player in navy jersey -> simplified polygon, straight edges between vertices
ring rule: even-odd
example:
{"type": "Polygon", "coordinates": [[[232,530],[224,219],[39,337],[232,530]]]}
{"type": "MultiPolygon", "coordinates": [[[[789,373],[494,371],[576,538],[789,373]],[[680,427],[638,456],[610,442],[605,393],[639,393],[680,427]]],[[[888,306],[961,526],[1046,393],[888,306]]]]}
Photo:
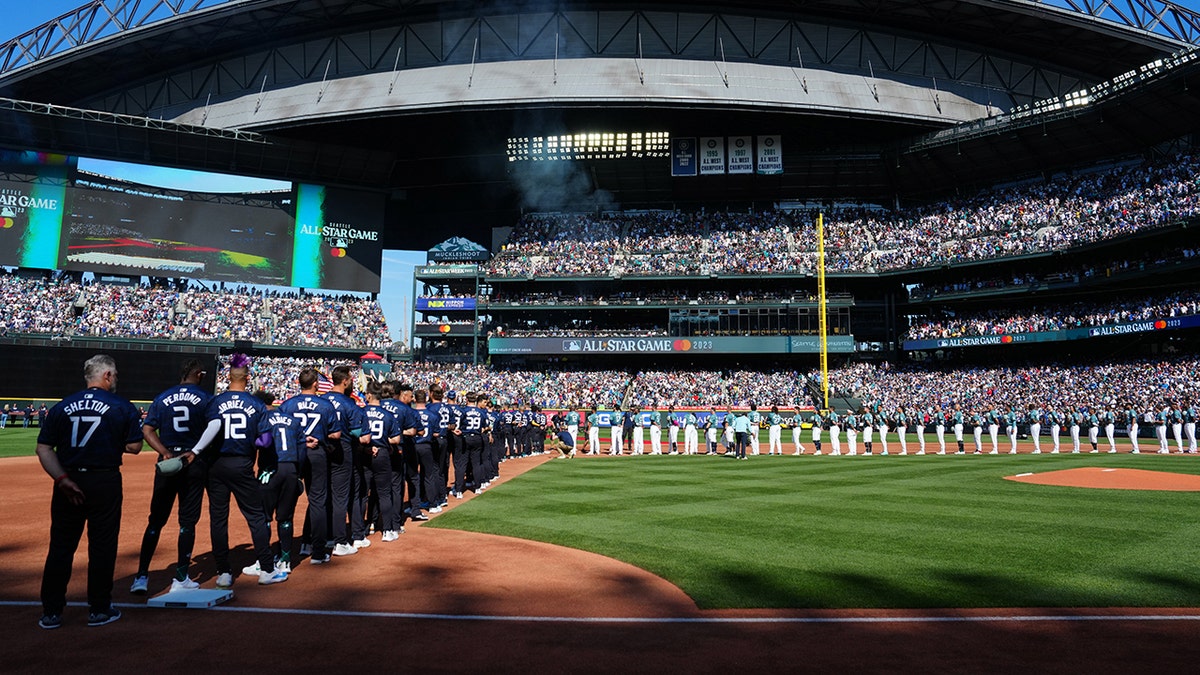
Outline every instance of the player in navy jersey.
{"type": "Polygon", "coordinates": [[[426,408],[435,419],[433,451],[438,484],[435,494],[429,495],[430,513],[439,513],[447,502],[448,492],[446,488],[448,480],[446,473],[446,455],[448,451],[449,437],[451,433],[453,407],[443,401],[444,394],[442,389],[435,385],[428,388],[429,403],[426,408]]]}
{"type": "Polygon", "coordinates": [[[258,582],[265,585],[286,581],[286,572],[276,571],[270,545],[270,534],[263,507],[261,488],[254,471],[260,422],[267,409],[261,401],[247,392],[249,381],[249,359],[241,354],[234,354],[230,361],[229,390],[214,397],[207,406],[205,416],[208,426],[190,454],[197,455],[211,446],[204,461],[210,461],[207,481],[211,539],[218,572],[216,583],[217,588],[230,588],[233,581],[229,552],[228,529],[229,504],[231,492],[249,527],[255,554],[261,570],[258,582]]]}
{"type": "Polygon", "coordinates": [[[311,564],[321,564],[329,561],[328,541],[330,528],[328,515],[330,490],[329,462],[328,457],[330,447],[336,443],[340,437],[337,420],[337,414],[332,404],[317,393],[318,373],[312,366],[300,371],[298,378],[300,393],[286,401],[280,408],[300,421],[304,437],[314,439],[314,443],[307,447],[306,458],[299,467],[308,502],[304,530],[305,541],[300,550],[301,555],[309,554],[311,564]]]}
{"type": "Polygon", "coordinates": [[[471,484],[477,494],[486,487],[481,466],[485,415],[477,405],[477,396],[470,392],[466,397],[467,406],[462,409],[459,427],[453,433],[460,438],[457,444],[459,449],[454,457],[454,467],[455,471],[453,492],[456,498],[462,498],[464,489],[468,486],[467,472],[469,467],[471,484]]]}
{"type": "Polygon", "coordinates": [[[42,467],[54,480],[50,509],[49,548],[44,569],[41,590],[43,613],[38,625],[46,630],[61,627],[74,555],[86,525],[88,532],[88,560],[87,591],[90,626],[99,626],[121,619],[121,613],[111,604],[123,498],[120,468],[124,453],[137,454],[143,447],[140,413],[129,401],[116,395],[118,371],[114,360],[108,355],[95,355],[84,364],[85,391],[68,396],[50,410],[37,438],[36,453],[42,467]]]}
{"type": "MultiPolygon", "coordinates": [[[[435,459],[435,451],[439,426],[438,413],[427,408],[428,392],[422,390],[414,392],[414,400],[413,409],[418,419],[418,425],[413,440],[415,453],[421,468],[422,484],[420,490],[432,501],[438,494],[438,487],[440,479],[435,459]]],[[[428,516],[420,512],[420,508],[414,496],[413,515],[414,520],[428,520],[428,516]]],[[[440,513],[441,507],[435,503],[433,507],[440,513]]]]}
{"type": "MultiPolygon", "coordinates": [[[[174,504],[178,499],[178,555],[172,590],[198,588],[199,584],[190,578],[189,571],[207,475],[207,465],[203,462],[193,462],[171,477],[155,471],[148,523],[142,539],[137,573],[130,588],[130,593],[143,594],[148,591],[150,565],[163,528],[169,519],[174,504]]],[[[143,426],[144,441],[164,459],[177,457],[194,446],[203,432],[205,425],[204,414],[211,396],[199,386],[207,372],[197,359],[188,359],[181,365],[180,384],[164,391],[151,404],[143,426]]]]}
{"type": "Polygon", "coordinates": [[[326,511],[330,517],[332,538],[334,542],[333,555],[338,556],[357,554],[357,549],[353,546],[348,527],[349,522],[364,519],[364,514],[357,511],[358,500],[353,489],[354,464],[358,456],[358,446],[369,444],[370,440],[362,410],[350,396],[352,385],[349,366],[336,366],[331,373],[332,388],[324,397],[332,403],[338,414],[341,434],[337,443],[332,444],[329,454],[330,494],[330,509],[326,511]]]}
{"type": "Polygon", "coordinates": [[[387,381],[382,384],[380,405],[395,417],[400,427],[401,433],[400,443],[392,449],[392,477],[393,523],[379,523],[383,532],[394,531],[397,535],[402,532],[406,517],[415,517],[420,514],[420,481],[422,468],[413,446],[419,420],[411,406],[413,391],[411,385],[387,381]]]}
{"type": "Polygon", "coordinates": [[[461,436],[455,432],[461,420],[461,410],[458,400],[458,393],[452,390],[445,392],[445,399],[442,404],[441,415],[448,418],[447,432],[443,437],[443,452],[440,458],[441,462],[440,468],[442,476],[446,483],[444,494],[451,493],[450,470],[452,465],[461,449],[461,436]]]}
{"type": "MultiPolygon", "coordinates": [[[[358,517],[352,523],[352,538],[357,549],[369,546],[366,523],[362,516],[366,511],[368,487],[372,487],[378,498],[380,513],[380,520],[384,525],[384,534],[393,533],[397,538],[400,527],[396,511],[401,508],[403,501],[403,481],[401,487],[400,501],[393,501],[392,461],[393,447],[398,447],[401,441],[401,426],[396,417],[380,405],[383,385],[375,381],[368,381],[366,389],[366,406],[363,410],[370,441],[364,448],[356,479],[356,492],[360,503],[356,511],[358,517]]],[[[388,541],[394,540],[391,536],[387,536],[388,541]]]]}
{"type": "MultiPolygon", "coordinates": [[[[265,517],[269,528],[272,518],[276,521],[280,548],[275,557],[275,570],[290,575],[293,549],[293,521],[296,506],[302,486],[300,479],[300,468],[307,459],[307,449],[316,445],[316,438],[305,436],[303,426],[304,419],[294,414],[294,407],[283,405],[272,409],[275,399],[274,395],[262,390],[254,393],[270,410],[260,420],[255,445],[259,452],[258,466],[265,517]]],[[[243,569],[243,573],[255,575],[262,572],[259,561],[250,566],[243,569]]]]}
{"type": "Polygon", "coordinates": [[[483,449],[481,464],[484,474],[484,480],[489,483],[498,476],[498,468],[499,464],[496,449],[497,444],[496,429],[498,422],[498,415],[491,408],[491,400],[486,393],[478,394],[477,402],[484,416],[483,449]]]}

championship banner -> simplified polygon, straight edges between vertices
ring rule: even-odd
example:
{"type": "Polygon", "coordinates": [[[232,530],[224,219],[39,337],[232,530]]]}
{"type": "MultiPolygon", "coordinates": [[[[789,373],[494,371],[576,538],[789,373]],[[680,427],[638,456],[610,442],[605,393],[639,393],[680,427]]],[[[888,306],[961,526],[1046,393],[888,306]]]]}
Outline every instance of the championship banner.
{"type": "Polygon", "coordinates": [[[452,311],[463,310],[474,310],[476,307],[476,298],[447,298],[425,297],[418,297],[416,300],[416,310],[421,311],[429,311],[434,312],[442,310],[452,311]]]}
{"type": "Polygon", "coordinates": [[[950,348],[1031,343],[1054,342],[1143,333],[1167,330],[1174,330],[1200,327],[1200,316],[1187,316],[1157,319],[1150,319],[1145,321],[1065,330],[967,337],[904,341],[901,348],[907,351],[920,351],[950,348]]]}
{"type": "MultiPolygon", "coordinates": [[[[514,338],[491,337],[488,342],[489,354],[544,354],[548,355],[633,353],[638,354],[676,354],[695,353],[736,354],[755,353],[759,354],[820,353],[820,339],[815,336],[740,336],[703,338],[641,337],[579,338],[564,337],[514,338]]],[[[828,339],[828,350],[833,353],[851,353],[855,350],[853,336],[835,336],[828,339]]]]}
{"type": "Polygon", "coordinates": [[[697,151],[695,138],[672,138],[671,143],[671,176],[676,177],[689,177],[697,175],[697,151]]]}
{"type": "Polygon", "coordinates": [[[757,173],[761,175],[777,175],[783,173],[781,146],[781,137],[777,135],[758,136],[758,150],[757,173]]]}
{"type": "Polygon", "coordinates": [[[717,175],[725,173],[725,138],[700,138],[700,175],[717,175]]]}
{"type": "Polygon", "coordinates": [[[751,136],[740,136],[728,138],[728,174],[754,174],[754,159],[753,159],[751,136]]]}

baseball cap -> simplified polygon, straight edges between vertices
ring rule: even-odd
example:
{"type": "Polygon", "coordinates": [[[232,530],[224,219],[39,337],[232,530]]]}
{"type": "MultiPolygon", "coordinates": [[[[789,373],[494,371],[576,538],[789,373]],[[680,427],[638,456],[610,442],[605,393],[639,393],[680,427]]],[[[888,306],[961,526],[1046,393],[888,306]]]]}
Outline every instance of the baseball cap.
{"type": "Polygon", "coordinates": [[[445,398],[448,400],[456,400],[457,396],[456,391],[452,390],[448,392],[447,391],[445,398]]]}

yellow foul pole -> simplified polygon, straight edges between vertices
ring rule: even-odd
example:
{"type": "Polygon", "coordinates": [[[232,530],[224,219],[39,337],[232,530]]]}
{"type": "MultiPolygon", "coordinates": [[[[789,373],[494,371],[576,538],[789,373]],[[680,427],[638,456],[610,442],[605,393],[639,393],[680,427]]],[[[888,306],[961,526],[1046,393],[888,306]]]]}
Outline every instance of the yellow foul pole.
{"type": "Polygon", "coordinates": [[[825,278],[825,258],[823,228],[823,213],[818,213],[816,231],[818,262],[819,329],[820,337],[820,351],[821,383],[823,403],[823,409],[828,411],[829,405],[828,364],[828,337],[826,283],[825,278]]]}

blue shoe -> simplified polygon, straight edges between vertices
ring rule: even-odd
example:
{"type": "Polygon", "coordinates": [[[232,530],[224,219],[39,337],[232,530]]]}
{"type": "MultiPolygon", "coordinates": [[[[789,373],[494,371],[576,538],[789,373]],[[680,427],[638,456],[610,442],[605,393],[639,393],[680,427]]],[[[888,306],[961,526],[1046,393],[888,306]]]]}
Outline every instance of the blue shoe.
{"type": "Polygon", "coordinates": [[[89,614],[88,627],[96,627],[105,625],[119,620],[122,616],[121,612],[115,608],[111,607],[107,610],[102,612],[93,612],[89,614]]]}

